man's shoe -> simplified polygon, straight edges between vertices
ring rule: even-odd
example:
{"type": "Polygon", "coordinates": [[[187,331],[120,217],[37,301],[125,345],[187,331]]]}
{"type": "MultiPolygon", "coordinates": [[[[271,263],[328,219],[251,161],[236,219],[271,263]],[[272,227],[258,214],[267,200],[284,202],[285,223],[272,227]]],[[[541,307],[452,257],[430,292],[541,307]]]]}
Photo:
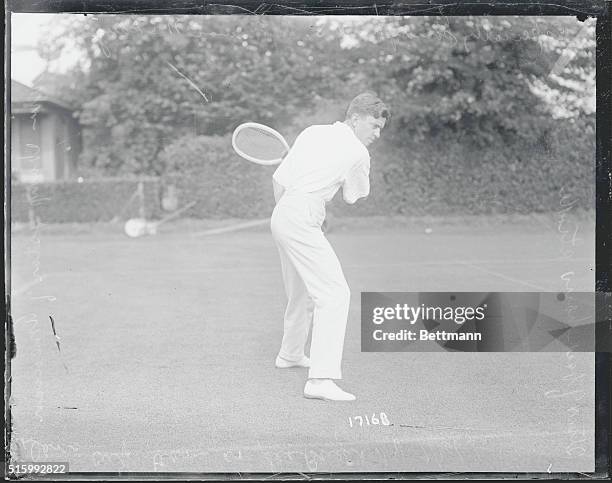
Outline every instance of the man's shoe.
{"type": "Polygon", "coordinates": [[[321,399],[331,401],[353,401],[357,398],[354,395],[344,391],[337,386],[332,380],[326,380],[316,383],[315,383],[308,379],[304,388],[304,397],[311,399],[321,399]]]}
{"type": "Polygon", "coordinates": [[[299,361],[290,361],[285,359],[278,355],[275,362],[276,367],[281,369],[295,367],[299,367],[310,368],[310,359],[304,355],[299,361]]]}

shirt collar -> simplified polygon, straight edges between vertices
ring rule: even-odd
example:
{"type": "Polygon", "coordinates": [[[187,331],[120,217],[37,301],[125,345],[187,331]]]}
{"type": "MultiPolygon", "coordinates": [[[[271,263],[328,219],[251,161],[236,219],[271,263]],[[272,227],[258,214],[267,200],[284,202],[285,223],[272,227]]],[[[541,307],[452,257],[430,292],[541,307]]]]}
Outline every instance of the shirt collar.
{"type": "Polygon", "coordinates": [[[341,121],[336,121],[333,125],[348,132],[350,132],[350,135],[363,146],[367,149],[367,148],[356,135],[352,128],[345,123],[341,121]]]}
{"type": "Polygon", "coordinates": [[[362,143],[353,130],[349,125],[341,121],[336,121],[333,125],[350,133],[355,139],[357,141],[364,147],[366,147],[366,145],[362,143]]]}

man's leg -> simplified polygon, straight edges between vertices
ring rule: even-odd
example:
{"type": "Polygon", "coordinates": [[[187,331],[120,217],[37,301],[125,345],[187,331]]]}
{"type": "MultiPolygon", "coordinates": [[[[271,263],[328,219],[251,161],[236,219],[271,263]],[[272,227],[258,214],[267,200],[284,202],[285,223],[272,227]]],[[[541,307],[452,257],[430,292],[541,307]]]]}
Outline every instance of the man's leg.
{"type": "Polygon", "coordinates": [[[354,400],[354,396],[343,391],[334,384],[332,379],[341,379],[341,363],[350,297],[350,292],[335,253],[325,237],[307,205],[311,201],[296,197],[283,199],[275,208],[271,221],[272,234],[280,250],[284,252],[301,279],[314,303],[312,340],[310,353],[311,359],[309,378],[304,389],[304,395],[309,398],[349,401],[354,400]]]}
{"type": "Polygon", "coordinates": [[[341,379],[341,363],[350,298],[350,291],[346,282],[338,259],[330,244],[319,229],[311,228],[299,242],[289,239],[283,244],[288,258],[302,280],[314,302],[312,338],[310,356],[311,362],[309,378],[324,379],[341,379]]]}
{"type": "Polygon", "coordinates": [[[288,300],[284,318],[284,332],[279,356],[287,361],[294,362],[298,362],[304,360],[304,349],[307,341],[309,329],[312,322],[312,301],[302,280],[292,263],[285,253],[283,248],[279,247],[279,252],[284,285],[288,300]]]}

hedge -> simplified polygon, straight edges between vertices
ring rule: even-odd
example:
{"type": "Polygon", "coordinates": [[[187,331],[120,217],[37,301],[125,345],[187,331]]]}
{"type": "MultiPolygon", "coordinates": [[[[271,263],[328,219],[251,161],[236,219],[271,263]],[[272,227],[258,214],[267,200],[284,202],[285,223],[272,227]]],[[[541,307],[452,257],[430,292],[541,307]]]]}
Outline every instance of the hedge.
{"type": "MultiPolygon", "coordinates": [[[[394,214],[419,215],[452,215],[550,212],[558,210],[561,198],[575,200],[577,208],[594,209],[595,138],[592,125],[586,125],[580,136],[576,136],[577,129],[566,122],[550,133],[548,144],[505,146],[476,149],[458,140],[444,142],[410,143],[403,139],[401,149],[393,139],[385,145],[384,136],[372,152],[370,197],[353,205],[346,205],[339,193],[327,209],[334,214],[358,216],[394,214]]],[[[269,216],[274,205],[270,179],[275,168],[254,165],[238,158],[231,149],[229,138],[201,136],[181,139],[167,149],[163,156],[176,173],[163,178],[164,185],[175,184],[184,204],[195,199],[199,204],[191,211],[192,216],[208,218],[231,216],[247,218],[269,216]]]]}
{"type": "Polygon", "coordinates": [[[561,198],[575,200],[575,206],[589,210],[595,209],[595,143],[591,146],[568,142],[548,150],[540,146],[493,149],[472,150],[458,142],[441,145],[432,144],[405,148],[401,151],[385,150],[382,146],[372,154],[371,177],[371,194],[369,199],[351,206],[345,205],[337,195],[329,210],[341,215],[404,214],[415,216],[426,215],[455,215],[553,212],[559,210],[561,198]]]}
{"type": "MultiPolygon", "coordinates": [[[[384,143],[384,137],[372,153],[370,198],[347,206],[339,193],[327,210],[337,215],[361,216],[395,214],[435,216],[550,212],[559,210],[562,195],[565,203],[572,199],[576,208],[594,209],[595,189],[595,151],[594,132],[587,126],[578,136],[574,127],[564,124],[552,133],[548,145],[509,146],[476,150],[457,140],[444,143],[411,143],[404,140],[401,149],[394,142],[384,143]]],[[[155,219],[165,214],[161,201],[172,185],[177,196],[177,208],[195,200],[196,205],[182,216],[198,218],[256,218],[270,216],[274,205],[271,181],[274,168],[248,163],[234,154],[228,137],[187,137],[179,140],[165,150],[163,156],[168,174],[160,178],[125,179],[118,178],[66,181],[33,185],[12,184],[12,220],[27,221],[31,212],[47,223],[108,221],[118,216],[125,219],[139,215],[138,202],[127,203],[141,180],[144,187],[145,216],[155,219]],[[31,201],[25,195],[29,189],[31,201]]]]}
{"type": "Polygon", "coordinates": [[[175,186],[179,197],[179,206],[195,201],[197,205],[187,214],[195,217],[208,218],[221,218],[225,217],[252,218],[269,216],[274,206],[271,178],[275,168],[257,165],[246,161],[236,155],[231,147],[231,138],[227,137],[188,136],[180,139],[165,150],[162,156],[168,174],[161,179],[164,192],[170,184],[175,186]]]}
{"type": "Polygon", "coordinates": [[[143,184],[144,203],[143,204],[145,217],[154,218],[160,215],[159,201],[160,195],[159,182],[157,178],[122,179],[112,178],[79,181],[75,180],[31,184],[11,183],[11,220],[19,222],[27,222],[34,216],[44,223],[89,222],[111,221],[115,218],[126,219],[140,216],[140,204],[136,196],[132,199],[137,190],[139,183],[143,184]]]}

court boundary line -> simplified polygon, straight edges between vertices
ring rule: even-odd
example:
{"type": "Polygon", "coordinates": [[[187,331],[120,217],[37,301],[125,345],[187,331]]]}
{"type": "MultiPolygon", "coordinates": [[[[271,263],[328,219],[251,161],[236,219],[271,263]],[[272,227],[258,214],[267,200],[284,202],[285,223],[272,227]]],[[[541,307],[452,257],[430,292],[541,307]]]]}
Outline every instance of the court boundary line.
{"type": "Polygon", "coordinates": [[[468,263],[461,262],[460,264],[466,266],[497,277],[507,281],[520,284],[528,287],[537,289],[539,291],[544,292],[548,291],[543,287],[539,285],[533,284],[529,282],[522,281],[518,279],[504,275],[494,271],[486,269],[482,267],[468,263]]]}
{"type": "MultiPolygon", "coordinates": [[[[438,266],[451,266],[456,265],[470,267],[506,280],[522,284],[542,291],[546,291],[540,286],[519,280],[475,264],[471,261],[457,260],[449,261],[426,261],[395,263],[367,264],[344,264],[344,269],[364,269],[387,268],[417,267],[438,266]]],[[[135,273],[176,274],[194,274],[211,272],[265,272],[278,271],[279,267],[275,263],[269,266],[237,267],[209,267],[182,269],[169,268],[165,269],[139,269],[103,272],[96,273],[111,273],[117,275],[127,275],[135,273]]],[[[485,260],[476,263],[502,264],[507,265],[533,263],[551,263],[560,261],[555,259],[546,259],[542,260],[528,260],[505,262],[501,261],[485,260]]],[[[43,277],[70,275],[81,275],[91,272],[86,270],[63,270],[48,273],[43,277]]],[[[31,287],[27,286],[39,283],[34,281],[13,293],[19,295],[31,287]]],[[[592,259],[574,260],[592,262],[592,259]]]]}
{"type": "Polygon", "coordinates": [[[270,218],[266,218],[264,219],[259,219],[246,222],[239,223],[224,227],[205,230],[188,234],[193,237],[213,235],[231,232],[253,227],[260,226],[270,222],[270,218]]]}

